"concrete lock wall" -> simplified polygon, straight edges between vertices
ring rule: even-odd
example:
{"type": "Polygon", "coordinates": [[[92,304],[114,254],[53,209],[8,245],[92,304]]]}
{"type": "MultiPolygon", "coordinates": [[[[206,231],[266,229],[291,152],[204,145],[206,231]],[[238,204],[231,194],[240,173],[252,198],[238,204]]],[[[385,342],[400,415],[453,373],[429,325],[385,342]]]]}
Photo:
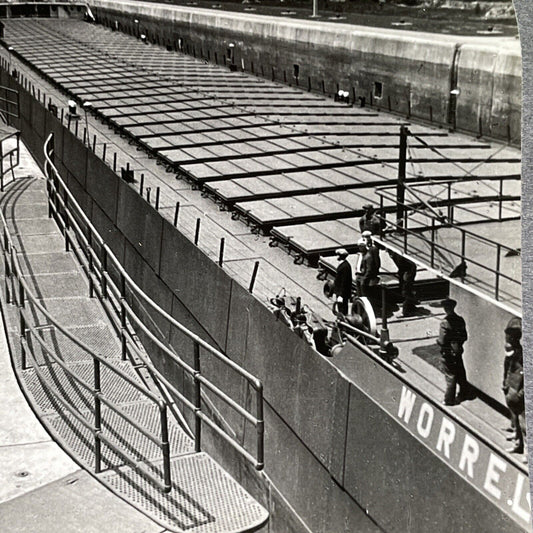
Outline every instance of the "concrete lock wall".
{"type": "Polygon", "coordinates": [[[519,42],[508,39],[502,44],[495,45],[489,39],[416,33],[400,30],[374,29],[347,25],[233,13],[141,2],[94,0],[90,3],[99,22],[111,27],[118,21],[120,30],[135,35],[143,32],[150,41],[222,64],[228,64],[228,47],[233,44],[234,63],[238,69],[271,79],[332,95],[340,88],[349,91],[352,98],[364,97],[369,105],[478,134],[488,135],[520,144],[521,63],[519,42]],[[450,95],[451,89],[459,89],[459,96],[450,95]],[[298,78],[294,76],[295,64],[300,68],[298,78]],[[452,103],[451,98],[457,101],[457,108],[452,103]]]}
{"type": "MultiPolygon", "coordinates": [[[[43,107],[22,91],[21,125],[23,137],[31,149],[42,152],[42,139],[51,131],[56,131],[55,163],[66,172],[72,191],[137,284],[173,316],[263,381],[265,398],[265,474],[259,474],[204,425],[203,447],[271,511],[268,532],[306,532],[303,522],[312,532],[370,532],[481,531],[498,533],[528,530],[505,507],[487,497],[475,483],[470,482],[415,432],[421,433],[420,423],[412,427],[396,416],[401,380],[352,346],[343,357],[336,358],[337,368],[279,322],[263,304],[231,278],[139,196],[134,187],[124,182],[77,138],[59,124],[43,107]],[[38,118],[29,120],[29,108],[38,118]],[[379,401],[372,395],[378,390],[381,394],[379,401]]],[[[202,353],[204,372],[241,404],[248,405],[253,397],[240,376],[202,353]]],[[[153,331],[159,332],[188,363],[192,360],[192,343],[138,301],[133,302],[145,315],[153,331]]],[[[156,366],[189,397],[192,393],[191,381],[162,351],[146,341],[146,347],[156,366]]],[[[210,395],[218,416],[235,431],[238,440],[253,450],[254,428],[242,421],[210,395]]],[[[517,489],[517,509],[521,510],[525,496],[517,489]]],[[[524,475],[508,464],[507,475],[524,475]]],[[[503,492],[501,498],[515,497],[503,492]]]]}

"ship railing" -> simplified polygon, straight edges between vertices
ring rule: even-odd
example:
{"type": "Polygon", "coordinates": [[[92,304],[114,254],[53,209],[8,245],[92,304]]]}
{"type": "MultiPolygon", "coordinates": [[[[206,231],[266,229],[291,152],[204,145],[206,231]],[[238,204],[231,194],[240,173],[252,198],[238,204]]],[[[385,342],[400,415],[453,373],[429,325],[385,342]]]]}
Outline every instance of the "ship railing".
{"type": "Polygon", "coordinates": [[[61,177],[53,162],[53,134],[49,134],[44,146],[45,170],[49,200],[49,215],[54,217],[63,232],[66,250],[72,249],[80,261],[89,280],[90,296],[97,296],[113,319],[123,347],[123,358],[131,357],[140,359],[164,393],[168,392],[179,400],[194,416],[194,430],[192,435],[197,453],[202,450],[202,422],[206,425],[236,450],[259,471],[264,467],[264,406],[262,381],[247,371],[222,352],[212,346],[190,330],[154,302],[135,282],[126,271],[85,214],[61,177]],[[202,373],[202,357],[209,354],[243,379],[255,396],[253,412],[242,406],[202,373]],[[190,377],[195,385],[192,400],[182,392],[161,372],[138,346],[134,335],[130,330],[128,323],[151,343],[190,377]],[[188,338],[193,344],[192,365],[186,362],[169,344],[157,327],[157,336],[134,308],[135,298],[154,313],[148,320],[156,324],[156,317],[161,318],[188,338]],[[210,393],[255,427],[255,453],[250,452],[239,440],[229,424],[219,416],[217,410],[206,392],[210,393]]]}
{"type": "MultiPolygon", "coordinates": [[[[382,215],[382,219],[392,231],[397,233],[402,239],[400,253],[404,254],[411,250],[422,252],[424,250],[417,250],[416,243],[425,245],[429,247],[429,266],[435,270],[438,255],[442,256],[446,254],[457,260],[456,266],[470,264],[475,266],[493,278],[493,284],[484,279],[476,279],[483,286],[489,284],[488,293],[497,301],[501,301],[501,283],[503,279],[520,294],[521,281],[501,271],[502,258],[506,255],[511,256],[520,255],[520,249],[515,248],[481,235],[456,224],[451,220],[438,214],[431,203],[429,211],[424,206],[402,203],[406,213],[410,210],[428,219],[428,223],[413,227],[409,227],[409,218],[406,214],[403,218],[394,222],[382,215]],[[457,233],[457,239],[453,239],[458,245],[455,249],[438,241],[438,231],[442,228],[449,228],[457,233]],[[487,253],[483,253],[483,260],[475,260],[467,253],[474,241],[482,246],[487,253]],[[429,232],[429,237],[424,236],[423,232],[429,232]]],[[[388,195],[382,189],[378,192],[382,200],[380,207],[383,206],[383,198],[388,195]]],[[[385,231],[383,239],[388,235],[385,231]]]]}
{"type": "Polygon", "coordinates": [[[18,259],[18,251],[12,240],[4,215],[0,211],[0,221],[3,233],[2,250],[4,259],[6,303],[16,305],[18,309],[19,331],[22,370],[29,369],[28,356],[31,362],[31,367],[48,390],[77,421],[93,434],[94,440],[95,473],[101,472],[103,459],[101,449],[103,443],[162,491],[168,492],[172,489],[168,430],[167,405],[143,385],[130,377],[80,340],[63,324],[52,316],[29,287],[18,259]],[[148,468],[134,456],[126,452],[112,441],[103,431],[105,410],[101,410],[103,404],[161,449],[163,464],[163,481],[151,473],[148,468]],[[148,400],[155,404],[159,412],[160,434],[147,430],[118,405],[107,397],[106,392],[102,388],[101,371],[103,365],[120,379],[136,389],[148,400]],[[56,349],[49,346],[40,333],[42,327],[37,324],[37,312],[41,314],[48,325],[52,326],[75,345],[93,359],[93,383],[89,383],[76,374],[56,353],[56,349]],[[45,374],[39,363],[35,352],[37,348],[59,366],[70,379],[93,397],[94,418],[83,414],[58,389],[45,374]]]}

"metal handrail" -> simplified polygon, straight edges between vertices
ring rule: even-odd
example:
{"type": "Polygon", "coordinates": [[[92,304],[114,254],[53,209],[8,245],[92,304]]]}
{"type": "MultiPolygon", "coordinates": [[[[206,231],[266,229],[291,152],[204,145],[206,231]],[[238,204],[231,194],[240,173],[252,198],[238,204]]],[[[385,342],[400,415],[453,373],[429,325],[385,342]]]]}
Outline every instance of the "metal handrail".
{"type": "Polygon", "coordinates": [[[223,353],[210,345],[162,309],[133,281],[82,210],[59,174],[51,159],[53,152],[51,145],[54,136],[50,133],[44,145],[45,164],[44,166],[48,184],[49,206],[49,215],[56,214],[58,222],[63,226],[66,248],[76,247],[68,232],[71,228],[90,265],[84,265],[84,271],[89,275],[91,295],[95,290],[103,304],[111,295],[120,300],[120,308],[122,331],[121,335],[124,349],[133,348],[136,354],[144,363],[154,376],[160,374],[151,362],[142,357],[133,340],[129,343],[125,342],[126,330],[124,326],[127,320],[131,320],[167,355],[178,364],[193,378],[195,385],[195,402],[188,401],[168,380],[164,380],[165,385],[181,399],[186,407],[194,411],[195,419],[195,447],[198,452],[201,448],[201,422],[214,424],[202,411],[202,385],[254,425],[257,433],[256,458],[252,457],[234,438],[217,426],[213,428],[245,457],[253,463],[256,469],[261,470],[264,465],[263,385],[261,381],[234,362],[223,353]],[[200,373],[200,347],[222,362],[246,380],[256,393],[255,416],[243,408],[223,391],[210,382],[200,373]],[[126,299],[126,289],[155,311],[171,325],[175,327],[193,341],[195,354],[193,367],[184,362],[174,351],[157,338],[136,314],[126,299]],[[120,289],[109,272],[111,265],[120,278],[120,289]],[[100,283],[93,284],[93,274],[100,283]],[[97,244],[100,254],[94,248],[97,244]]]}
{"type": "Polygon", "coordinates": [[[95,472],[101,472],[101,449],[100,445],[102,441],[134,468],[139,470],[164,492],[170,492],[171,488],[170,455],[166,414],[167,405],[151,392],[104,359],[71,333],[57,320],[49,312],[38,300],[24,279],[17,255],[17,249],[14,245],[3,214],[0,210],[0,219],[3,229],[3,253],[6,266],[6,292],[8,303],[10,302],[8,277],[18,282],[18,292],[13,290],[13,301],[19,309],[21,353],[21,368],[26,369],[26,355],[29,353],[33,363],[33,368],[37,374],[47,385],[48,390],[58,399],[77,420],[91,430],[95,439],[95,472]],[[102,434],[100,402],[104,403],[122,418],[162,449],[164,469],[163,473],[164,483],[141,467],[135,458],[124,452],[102,434]],[[148,431],[125,413],[115,404],[104,396],[99,387],[100,364],[103,364],[157,405],[161,418],[161,438],[148,431]],[[94,365],[95,385],[90,385],[69,368],[68,364],[61,360],[42,338],[27,316],[25,301],[31,303],[53,326],[92,358],[94,365]],[[75,409],[43,375],[27,340],[28,333],[34,338],[42,349],[77,383],[85,389],[93,396],[95,404],[95,421],[93,425],[75,409]]]}
{"type": "MultiPolygon", "coordinates": [[[[448,222],[444,225],[458,230],[462,233],[466,234],[480,241],[495,245],[501,244],[499,245],[508,251],[514,251],[516,250],[498,242],[478,234],[470,230],[457,226],[452,222],[448,222]]],[[[416,212],[431,219],[433,218],[423,210],[419,209],[414,204],[400,203],[401,206],[416,212]]],[[[383,191],[394,187],[396,186],[384,186],[376,189],[377,194],[381,197],[385,197],[396,202],[396,198],[394,196],[385,194],[383,191]]],[[[383,207],[381,204],[380,208],[382,211],[383,207]]],[[[457,183],[455,182],[445,182],[448,183],[457,183]]],[[[515,199],[514,195],[511,199],[515,199]]]]}

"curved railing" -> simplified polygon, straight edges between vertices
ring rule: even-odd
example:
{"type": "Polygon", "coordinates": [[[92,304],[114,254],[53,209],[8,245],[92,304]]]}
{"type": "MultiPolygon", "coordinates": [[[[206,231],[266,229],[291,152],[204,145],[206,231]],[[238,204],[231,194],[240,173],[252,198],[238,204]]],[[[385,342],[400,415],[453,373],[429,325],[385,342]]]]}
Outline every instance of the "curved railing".
{"type": "Polygon", "coordinates": [[[259,470],[264,466],[263,386],[261,381],[191,331],[156,304],[132,279],[106,244],[72,195],[52,162],[53,152],[53,134],[49,134],[44,146],[45,173],[47,177],[50,216],[54,216],[64,233],[66,249],[71,248],[81,262],[90,282],[90,296],[96,294],[113,319],[121,340],[124,360],[127,356],[139,358],[155,379],[159,381],[193,413],[195,422],[194,433],[195,451],[201,451],[201,439],[202,423],[206,424],[259,470]],[[239,404],[202,374],[200,349],[224,364],[243,379],[255,393],[255,408],[253,414],[239,404]],[[137,299],[192,341],[193,345],[193,366],[189,365],[168,345],[165,339],[158,338],[137,314],[132,307],[133,297],[137,299]],[[168,358],[179,366],[194,382],[193,400],[187,397],[156,368],[151,361],[138,347],[128,327],[128,323],[133,325],[168,358]],[[226,422],[224,429],[203,410],[202,402],[216,411],[212,403],[204,392],[204,388],[237,413],[256,428],[256,455],[252,455],[236,438],[226,422]]]}
{"type": "Polygon", "coordinates": [[[21,366],[23,370],[28,368],[27,359],[28,354],[32,362],[32,368],[50,392],[77,421],[91,431],[94,436],[95,464],[95,473],[101,472],[101,444],[103,443],[140,473],[165,492],[170,492],[171,488],[170,452],[168,434],[167,405],[150,391],[112,364],[81,341],[49,313],[26,283],[17,255],[17,250],[12,241],[4,215],[0,211],[0,221],[3,233],[3,247],[5,274],[5,291],[7,303],[13,303],[17,305],[19,313],[19,331],[21,347],[21,366]],[[103,433],[102,403],[161,449],[163,458],[163,483],[157,478],[135,457],[125,452],[103,433]],[[102,364],[156,405],[159,411],[161,432],[159,436],[145,429],[104,394],[100,377],[102,364]],[[41,336],[30,315],[30,305],[41,314],[62,334],[92,358],[94,365],[93,384],[88,383],[71,370],[67,364],[57,356],[55,348],[50,348],[41,336]],[[36,341],[38,345],[68,376],[94,398],[94,420],[90,420],[79,412],[57,389],[45,376],[36,359],[31,340],[36,341]]]}

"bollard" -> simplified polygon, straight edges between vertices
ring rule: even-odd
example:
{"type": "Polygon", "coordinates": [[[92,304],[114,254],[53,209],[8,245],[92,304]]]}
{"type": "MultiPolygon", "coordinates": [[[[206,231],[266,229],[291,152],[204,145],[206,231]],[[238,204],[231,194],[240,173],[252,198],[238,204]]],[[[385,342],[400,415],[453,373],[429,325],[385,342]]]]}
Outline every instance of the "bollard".
{"type": "Polygon", "coordinates": [[[196,246],[198,245],[200,229],[201,219],[199,218],[197,218],[196,223],[195,235],[194,239],[194,243],[196,246]]]}
{"type": "Polygon", "coordinates": [[[177,225],[179,213],[180,207],[180,201],[176,202],[174,217],[174,227],[178,226],[177,225]]]}
{"type": "Polygon", "coordinates": [[[252,293],[253,293],[253,289],[254,287],[258,269],[259,267],[259,261],[256,261],[254,265],[254,269],[252,274],[251,281],[249,287],[249,292],[252,293]]]}
{"type": "Polygon", "coordinates": [[[219,255],[219,266],[222,267],[223,267],[224,248],[225,244],[225,238],[221,238],[220,242],[219,255]]]}

